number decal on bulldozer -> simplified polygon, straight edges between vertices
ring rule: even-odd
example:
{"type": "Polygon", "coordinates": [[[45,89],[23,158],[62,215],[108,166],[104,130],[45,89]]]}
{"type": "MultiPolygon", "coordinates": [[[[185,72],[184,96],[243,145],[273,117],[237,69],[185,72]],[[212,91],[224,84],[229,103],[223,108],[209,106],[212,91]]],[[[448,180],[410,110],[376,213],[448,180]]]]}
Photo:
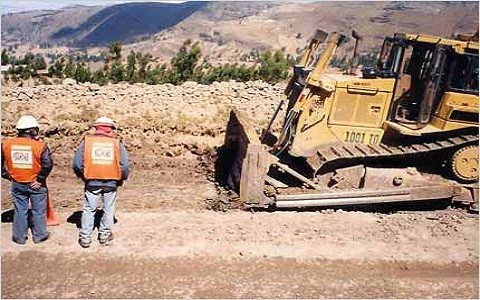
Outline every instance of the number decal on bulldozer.
{"type": "Polygon", "coordinates": [[[365,133],[359,133],[346,131],[346,135],[345,142],[349,142],[364,143],[365,135],[365,133]]]}
{"type": "Polygon", "coordinates": [[[377,134],[370,134],[369,137],[369,144],[376,144],[374,145],[378,144],[379,140],[379,135],[377,134]]]}
{"type": "MultiPolygon", "coordinates": [[[[366,134],[364,133],[346,131],[346,136],[344,141],[346,142],[357,143],[365,143],[365,138],[366,134]]],[[[368,137],[368,144],[378,144],[379,139],[379,135],[377,134],[369,134],[368,137]]]]}

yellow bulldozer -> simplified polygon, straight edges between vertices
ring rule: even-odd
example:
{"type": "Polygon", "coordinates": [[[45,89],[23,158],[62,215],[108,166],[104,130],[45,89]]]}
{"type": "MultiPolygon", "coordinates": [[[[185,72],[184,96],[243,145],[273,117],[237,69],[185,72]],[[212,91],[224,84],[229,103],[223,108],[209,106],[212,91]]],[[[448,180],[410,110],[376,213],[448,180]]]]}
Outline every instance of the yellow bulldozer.
{"type": "Polygon", "coordinates": [[[243,113],[235,109],[231,111],[226,133],[221,164],[229,186],[238,192],[244,207],[312,207],[399,202],[438,199],[448,199],[478,206],[478,171],[479,89],[478,31],[475,35],[458,35],[452,39],[427,35],[398,33],[384,39],[376,67],[363,68],[357,75],[357,47],[361,37],[353,30],[355,45],[350,66],[346,72],[327,71],[327,67],[337,48],[345,44],[346,36],[336,32],[329,33],[317,30],[298,62],[267,128],[259,133],[243,113]],[[274,134],[270,128],[282,109],[286,112],[280,131],[274,134]]]}

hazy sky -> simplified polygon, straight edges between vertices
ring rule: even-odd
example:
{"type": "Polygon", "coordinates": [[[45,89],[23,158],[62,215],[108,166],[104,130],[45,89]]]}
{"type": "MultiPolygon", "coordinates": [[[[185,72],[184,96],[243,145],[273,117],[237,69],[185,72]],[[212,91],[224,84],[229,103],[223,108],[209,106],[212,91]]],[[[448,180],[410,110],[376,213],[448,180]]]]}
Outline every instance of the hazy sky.
{"type": "Polygon", "coordinates": [[[3,0],[1,3],[1,10],[2,14],[14,12],[43,9],[57,9],[68,6],[75,5],[105,6],[114,4],[130,2],[172,2],[176,3],[185,1],[174,1],[162,0],[160,1],[152,0],[88,0],[24,0],[3,0]]]}

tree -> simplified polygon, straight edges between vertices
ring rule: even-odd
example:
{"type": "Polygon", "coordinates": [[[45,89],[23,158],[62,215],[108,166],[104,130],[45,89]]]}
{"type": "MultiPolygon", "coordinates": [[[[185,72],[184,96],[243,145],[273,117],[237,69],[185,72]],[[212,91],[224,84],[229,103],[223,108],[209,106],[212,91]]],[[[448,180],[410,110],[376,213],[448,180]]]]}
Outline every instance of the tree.
{"type": "Polygon", "coordinates": [[[57,59],[53,65],[49,67],[48,72],[49,72],[49,76],[54,77],[62,78],[63,76],[64,66],[65,68],[64,61],[65,61],[64,57],[59,58],[61,59],[57,59]]]}
{"type": "Polygon", "coordinates": [[[85,82],[90,81],[91,75],[90,69],[89,69],[84,62],[80,62],[82,63],[77,63],[75,70],[75,72],[74,79],[78,82],[85,82]]]}
{"type": "MultiPolygon", "coordinates": [[[[170,68],[165,65],[151,67],[152,55],[139,53],[131,50],[127,57],[125,65],[122,61],[122,48],[120,42],[113,42],[109,47],[107,52],[102,54],[105,60],[104,69],[92,73],[84,61],[88,56],[79,56],[75,64],[70,57],[59,57],[49,69],[50,76],[75,78],[79,83],[89,81],[103,85],[109,82],[116,83],[127,80],[131,83],[142,82],[149,84],[172,83],[177,85],[189,80],[207,84],[217,81],[235,80],[240,81],[245,81],[261,79],[268,82],[276,82],[287,77],[289,67],[293,62],[292,57],[286,57],[282,51],[277,51],[273,53],[269,51],[262,53],[252,51],[255,60],[260,62],[260,67],[234,64],[229,64],[217,66],[212,66],[207,59],[202,59],[202,52],[198,42],[192,44],[191,40],[186,40],[171,61],[170,68]]],[[[31,69],[42,68],[45,63],[41,56],[29,54],[22,59],[30,64],[23,68],[12,69],[12,74],[19,74],[23,76],[32,76],[31,69]]]]}
{"type": "Polygon", "coordinates": [[[125,78],[125,71],[124,67],[120,61],[114,61],[111,66],[111,68],[109,74],[109,78],[113,83],[117,83],[123,81],[125,78]]]}
{"type": "Polygon", "coordinates": [[[1,65],[4,66],[2,65],[7,65],[9,62],[10,57],[9,56],[8,50],[5,47],[2,51],[1,56],[1,65]]]}
{"type": "Polygon", "coordinates": [[[120,43],[121,42],[115,41],[109,45],[107,55],[106,53],[104,68],[104,73],[107,74],[111,68],[111,64],[115,62],[117,63],[121,63],[122,51],[122,47],[120,43]]]}
{"type": "Polygon", "coordinates": [[[151,54],[147,54],[143,55],[142,53],[137,53],[137,59],[139,67],[138,70],[137,75],[136,77],[139,82],[144,82],[146,81],[147,73],[147,67],[148,63],[152,60],[152,56],[151,54]]]}
{"type": "Polygon", "coordinates": [[[120,61],[122,57],[122,53],[121,55],[122,50],[122,46],[120,42],[116,41],[113,41],[109,46],[109,50],[108,54],[113,61],[120,61]]]}
{"type": "Polygon", "coordinates": [[[96,83],[100,85],[105,85],[108,83],[108,79],[104,72],[101,70],[97,70],[99,71],[94,72],[92,76],[91,77],[91,81],[92,83],[96,83]]]}
{"type": "Polygon", "coordinates": [[[42,70],[46,69],[47,65],[45,59],[42,55],[38,54],[37,53],[34,57],[33,64],[35,69],[38,70],[42,70]]]}
{"type": "Polygon", "coordinates": [[[256,80],[257,75],[257,71],[252,67],[248,67],[245,65],[243,63],[241,67],[240,65],[238,78],[241,82],[242,81],[256,80]]]}
{"type": "Polygon", "coordinates": [[[125,79],[129,81],[130,83],[134,83],[136,79],[135,77],[136,69],[136,65],[137,61],[135,51],[134,53],[133,49],[127,57],[126,75],[125,79]]]}
{"type": "Polygon", "coordinates": [[[201,49],[198,42],[195,43],[189,48],[191,41],[187,39],[182,46],[178,54],[173,58],[171,62],[172,66],[172,73],[170,77],[171,83],[178,84],[193,79],[196,67],[201,57],[201,49]]]}
{"type": "Polygon", "coordinates": [[[17,66],[12,69],[12,73],[19,75],[21,79],[27,79],[36,75],[36,70],[30,65],[32,64],[29,64],[25,66],[19,65],[21,66],[17,66]]]}
{"type": "Polygon", "coordinates": [[[30,65],[28,64],[33,65],[35,57],[32,53],[28,52],[29,53],[26,53],[22,61],[21,60],[21,64],[30,65]]]}
{"type": "Polygon", "coordinates": [[[263,80],[269,82],[277,82],[281,79],[287,78],[288,74],[289,64],[282,51],[277,51],[273,54],[269,51],[265,51],[261,56],[261,65],[258,71],[259,77],[263,80]]]}
{"type": "Polygon", "coordinates": [[[150,84],[159,84],[167,82],[168,74],[167,66],[164,63],[161,67],[157,65],[153,70],[148,70],[146,73],[145,83],[150,84]]]}
{"type": "Polygon", "coordinates": [[[70,57],[68,57],[65,64],[63,71],[63,75],[68,78],[73,78],[75,74],[75,66],[72,61],[70,57]]]}

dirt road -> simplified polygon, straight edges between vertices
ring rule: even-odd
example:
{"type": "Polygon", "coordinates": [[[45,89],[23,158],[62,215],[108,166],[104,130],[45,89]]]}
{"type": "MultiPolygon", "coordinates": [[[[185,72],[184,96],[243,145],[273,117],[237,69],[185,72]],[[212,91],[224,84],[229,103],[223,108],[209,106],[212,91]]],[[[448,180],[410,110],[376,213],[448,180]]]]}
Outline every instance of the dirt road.
{"type": "Polygon", "coordinates": [[[62,212],[61,217],[64,221],[60,226],[51,228],[53,238],[46,244],[18,246],[9,242],[11,224],[2,225],[2,298],[46,297],[51,298],[103,298],[189,297],[200,298],[262,297],[299,298],[337,297],[407,297],[478,298],[478,243],[475,224],[477,219],[457,214],[433,213],[392,215],[388,216],[365,213],[342,212],[330,213],[297,213],[293,212],[265,213],[231,212],[224,213],[191,210],[147,213],[132,213],[121,211],[117,212],[116,237],[114,246],[102,247],[95,243],[87,250],[76,245],[76,224],[64,222],[71,215],[62,212]],[[454,217],[455,229],[442,223],[454,217]]]}
{"type": "Polygon", "coordinates": [[[468,264],[438,266],[429,264],[365,263],[346,261],[312,260],[304,261],[282,258],[251,258],[221,259],[213,257],[174,257],[165,259],[140,257],[131,254],[122,256],[98,254],[56,255],[34,251],[25,251],[22,255],[6,254],[2,261],[2,298],[64,298],[249,298],[341,298],[345,297],[374,298],[478,298],[478,275],[476,267],[468,264]],[[16,263],[19,258],[24,259],[30,258],[30,270],[17,268],[16,263]]]}
{"type": "MultiPolygon", "coordinates": [[[[2,223],[2,298],[31,298],[35,297],[62,298],[152,298],[222,298],[277,297],[281,298],[360,297],[365,298],[409,297],[478,298],[478,217],[458,209],[423,211],[411,211],[389,214],[326,210],[318,212],[248,212],[240,211],[216,212],[205,209],[205,198],[215,194],[215,187],[205,177],[195,172],[195,161],[183,160],[185,173],[191,172],[188,183],[183,179],[188,175],[171,172],[178,162],[173,159],[163,163],[160,172],[137,171],[119,193],[115,244],[106,248],[94,243],[90,249],[83,249],[76,243],[77,225],[80,215],[82,184],[71,177],[67,169],[57,171],[52,179],[51,193],[62,221],[61,226],[51,227],[52,237],[46,244],[18,246],[10,242],[11,223],[2,223]]],[[[2,193],[3,212],[10,207],[7,193],[2,193]]],[[[2,182],[3,190],[8,189],[8,183],[2,182]]]]}

